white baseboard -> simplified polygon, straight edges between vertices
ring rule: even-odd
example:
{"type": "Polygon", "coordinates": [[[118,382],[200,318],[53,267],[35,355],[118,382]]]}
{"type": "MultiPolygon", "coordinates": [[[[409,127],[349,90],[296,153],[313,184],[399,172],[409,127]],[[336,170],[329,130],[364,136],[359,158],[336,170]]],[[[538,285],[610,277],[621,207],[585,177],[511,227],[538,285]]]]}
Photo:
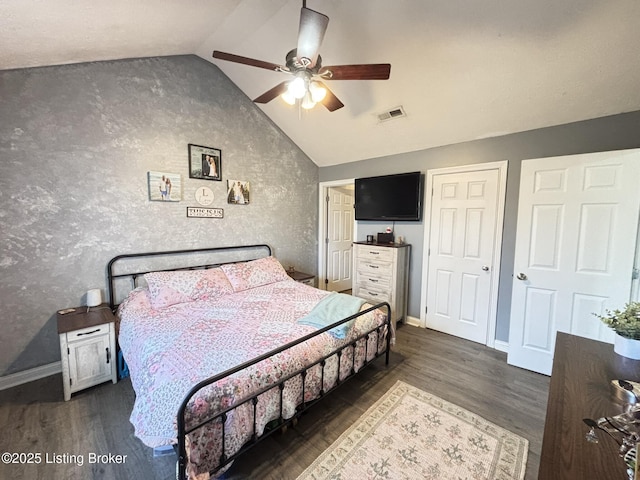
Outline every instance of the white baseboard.
{"type": "Polygon", "coordinates": [[[407,315],[406,319],[405,320],[405,324],[411,325],[414,326],[424,328],[424,324],[423,326],[419,318],[410,316],[407,315]]]}
{"type": "Polygon", "coordinates": [[[503,341],[499,340],[495,340],[494,344],[494,348],[499,351],[506,353],[508,353],[509,347],[509,346],[508,342],[503,341]]]}
{"type": "Polygon", "coordinates": [[[0,377],[0,390],[4,390],[10,388],[56,374],[61,373],[61,361],[56,362],[26,370],[0,377]]]}

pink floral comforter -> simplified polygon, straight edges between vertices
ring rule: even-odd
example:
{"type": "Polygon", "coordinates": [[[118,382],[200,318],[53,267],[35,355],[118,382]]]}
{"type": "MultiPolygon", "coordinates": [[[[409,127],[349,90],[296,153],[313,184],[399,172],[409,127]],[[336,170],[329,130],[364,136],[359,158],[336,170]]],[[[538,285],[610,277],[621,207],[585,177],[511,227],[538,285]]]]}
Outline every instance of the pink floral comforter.
{"type": "MultiPolygon", "coordinates": [[[[296,320],[308,314],[321,298],[330,294],[288,279],[242,291],[223,295],[218,298],[178,304],[157,310],[151,307],[147,288],[135,289],[121,305],[119,311],[120,323],[119,342],[129,368],[136,399],[130,419],[135,428],[135,434],[149,447],[176,444],[176,413],[187,392],[197,383],[314,331],[314,327],[298,324],[296,320]]],[[[326,333],[201,390],[193,398],[188,407],[187,426],[195,425],[223,407],[233,405],[253,392],[318,359],[332,350],[384,321],[384,314],[378,310],[359,318],[345,339],[340,340],[326,333]]],[[[217,468],[221,452],[221,422],[214,422],[188,436],[189,473],[192,478],[217,468]]],[[[231,455],[250,439],[253,431],[253,407],[249,402],[229,414],[225,423],[225,454],[231,455]]],[[[261,395],[257,404],[257,433],[261,434],[266,424],[280,416],[280,393],[276,388],[261,395]]],[[[302,380],[297,376],[287,382],[283,394],[283,418],[290,418],[302,400],[302,380]]],[[[304,391],[306,401],[316,398],[320,390],[321,374],[319,367],[313,367],[306,376],[304,391]]],[[[337,360],[335,356],[326,361],[324,376],[324,390],[336,384],[337,360]]],[[[340,363],[341,379],[350,373],[352,362],[351,349],[347,349],[340,363]]],[[[377,340],[384,351],[384,340],[371,336],[367,350],[368,361],[374,357],[377,340]]],[[[365,347],[363,339],[356,348],[356,370],[362,365],[365,347]]]]}

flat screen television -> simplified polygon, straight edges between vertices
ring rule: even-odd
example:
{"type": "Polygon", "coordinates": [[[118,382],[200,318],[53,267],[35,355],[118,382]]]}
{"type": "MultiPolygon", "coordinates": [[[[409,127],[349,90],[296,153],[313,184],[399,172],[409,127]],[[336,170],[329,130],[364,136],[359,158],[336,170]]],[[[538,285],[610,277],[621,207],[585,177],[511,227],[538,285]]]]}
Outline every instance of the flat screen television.
{"type": "Polygon", "coordinates": [[[355,220],[406,221],[420,221],[422,212],[423,175],[419,172],[412,172],[400,174],[355,179],[355,220]]]}

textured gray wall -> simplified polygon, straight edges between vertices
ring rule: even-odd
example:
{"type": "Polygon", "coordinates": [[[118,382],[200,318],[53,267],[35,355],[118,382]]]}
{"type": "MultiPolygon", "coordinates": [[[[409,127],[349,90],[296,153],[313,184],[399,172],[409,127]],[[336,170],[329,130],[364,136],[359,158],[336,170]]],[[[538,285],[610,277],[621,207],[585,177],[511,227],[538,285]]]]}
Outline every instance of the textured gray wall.
{"type": "MultiPolygon", "coordinates": [[[[501,278],[498,295],[498,311],[496,339],[508,342],[517,211],[521,161],[525,159],[634,148],[640,147],[640,111],[498,137],[469,142],[398,155],[320,168],[320,182],[411,171],[425,171],[432,169],[505,160],[509,161],[502,251],[501,278]]],[[[424,221],[419,223],[396,222],[395,229],[396,235],[403,235],[412,246],[412,255],[409,292],[409,315],[419,318],[424,236],[424,221]]],[[[358,227],[359,240],[364,240],[367,234],[382,231],[389,224],[376,222],[359,222],[358,227]]]]}
{"type": "Polygon", "coordinates": [[[105,266],[111,257],[124,253],[268,242],[282,262],[315,274],[317,243],[317,201],[318,167],[213,65],[192,55],[93,63],[0,72],[0,216],[2,223],[0,254],[0,299],[2,306],[0,345],[0,376],[60,360],[55,313],[60,308],[82,305],[87,288],[101,288],[105,294],[105,266]],[[222,149],[222,183],[188,178],[188,143],[222,149]],[[147,171],[163,171],[182,174],[182,201],[175,204],[148,201],[147,171]],[[193,194],[202,184],[212,188],[216,198],[212,206],[224,208],[224,219],[186,219],[186,206],[197,206],[193,194]],[[228,205],[226,199],[226,179],[247,180],[251,185],[251,205],[228,205]]]}

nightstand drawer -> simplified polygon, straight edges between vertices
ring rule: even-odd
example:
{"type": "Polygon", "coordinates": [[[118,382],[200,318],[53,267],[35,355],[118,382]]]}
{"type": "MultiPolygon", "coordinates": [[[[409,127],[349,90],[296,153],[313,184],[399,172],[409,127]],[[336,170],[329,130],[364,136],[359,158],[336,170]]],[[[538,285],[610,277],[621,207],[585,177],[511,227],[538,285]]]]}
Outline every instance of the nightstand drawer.
{"type": "Polygon", "coordinates": [[[114,324],[108,323],[72,331],[66,333],[67,339],[68,342],[72,342],[86,339],[102,335],[109,334],[111,326],[114,324]]]}

